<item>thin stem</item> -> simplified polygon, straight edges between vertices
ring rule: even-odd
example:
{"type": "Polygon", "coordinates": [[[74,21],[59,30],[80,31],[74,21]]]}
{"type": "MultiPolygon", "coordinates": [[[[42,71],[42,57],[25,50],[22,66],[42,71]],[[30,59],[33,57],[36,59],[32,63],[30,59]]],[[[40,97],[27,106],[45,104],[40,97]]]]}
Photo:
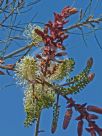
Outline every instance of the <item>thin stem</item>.
{"type": "Polygon", "coordinates": [[[14,70],[13,66],[15,65],[9,66],[7,65],[3,66],[5,65],[0,65],[0,68],[3,69],[10,70],[14,70]]]}
{"type": "Polygon", "coordinates": [[[10,58],[15,55],[27,49],[32,47],[33,46],[37,44],[35,43],[32,42],[32,43],[17,50],[13,52],[12,52],[9,54],[3,57],[5,58],[2,59],[6,59],[10,58]]]}
{"type": "Polygon", "coordinates": [[[36,123],[35,133],[34,136],[38,136],[39,132],[40,119],[41,115],[41,111],[40,111],[38,119],[36,123]]]}
{"type": "Polygon", "coordinates": [[[75,25],[72,25],[65,29],[65,31],[66,31],[76,28],[83,26],[87,26],[85,25],[93,23],[98,23],[102,22],[102,18],[95,18],[97,19],[93,19],[87,20],[83,22],[74,24],[75,25]]]}

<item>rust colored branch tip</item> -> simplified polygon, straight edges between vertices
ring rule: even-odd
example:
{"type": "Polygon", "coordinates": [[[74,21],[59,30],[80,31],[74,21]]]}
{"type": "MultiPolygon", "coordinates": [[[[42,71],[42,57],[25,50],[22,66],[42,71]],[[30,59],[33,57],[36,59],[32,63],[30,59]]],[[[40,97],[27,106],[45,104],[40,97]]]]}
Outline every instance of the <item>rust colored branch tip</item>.
{"type": "Polygon", "coordinates": [[[61,13],[67,16],[69,16],[78,12],[76,8],[70,7],[68,6],[64,8],[61,13]]]}

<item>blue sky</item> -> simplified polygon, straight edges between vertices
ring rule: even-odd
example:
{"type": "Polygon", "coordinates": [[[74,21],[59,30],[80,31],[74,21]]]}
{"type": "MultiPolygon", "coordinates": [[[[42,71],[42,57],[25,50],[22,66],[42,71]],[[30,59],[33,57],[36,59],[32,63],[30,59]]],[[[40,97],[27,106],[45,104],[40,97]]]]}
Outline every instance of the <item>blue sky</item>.
{"type": "MultiPolygon", "coordinates": [[[[85,66],[86,62],[89,57],[93,57],[94,61],[94,65],[93,66],[92,71],[95,72],[95,79],[81,92],[76,95],[72,95],[72,96],[76,101],[80,103],[84,103],[86,102],[89,104],[93,104],[102,107],[102,92],[101,88],[102,78],[102,49],[100,49],[96,41],[93,33],[89,34],[84,37],[87,44],[85,46],[85,43],[82,36],[77,34],[73,34],[71,33],[68,39],[65,43],[68,49],[68,57],[71,57],[75,59],[76,63],[75,68],[75,72],[74,70],[73,75],[80,72],[85,66]]],[[[1,85],[0,94],[0,136],[33,136],[34,130],[34,125],[28,128],[25,128],[23,124],[25,117],[25,115],[23,107],[23,89],[16,85],[15,86],[15,81],[13,77],[9,77],[5,75],[6,76],[0,76],[0,87],[1,85]],[[14,85],[7,87],[4,86],[12,83],[14,85]]],[[[36,16],[33,21],[36,22],[42,22],[46,23],[48,20],[52,20],[53,18],[53,12],[59,12],[67,5],[71,5],[79,9],[83,9],[84,12],[89,2],[89,0],[81,1],[83,0],[42,0],[42,1],[35,5],[33,9],[25,16],[24,15],[23,22],[28,21],[29,22],[32,17],[36,14],[36,16]]],[[[51,134],[50,128],[51,126],[52,113],[52,109],[46,110],[44,110],[41,117],[41,121],[40,128],[45,130],[45,132],[38,135],[41,136],[77,136],[76,131],[76,123],[78,123],[74,120],[76,116],[76,113],[73,114],[73,118],[70,124],[68,129],[64,130],[62,128],[62,121],[64,116],[65,108],[65,102],[63,98],[61,98],[60,102],[62,106],[61,108],[59,121],[58,126],[58,128],[55,134],[51,134]]],[[[102,1],[100,0],[99,0],[97,5],[96,0],[93,0],[91,8],[88,12],[87,14],[89,13],[97,17],[102,14],[102,1]]],[[[70,21],[67,26],[72,24],[78,21],[79,15],[78,13],[77,15],[73,15],[70,19],[70,21]]],[[[101,46],[102,46],[102,30],[97,30],[96,34],[101,46]]],[[[101,127],[102,125],[102,118],[100,115],[100,120],[96,121],[100,124],[101,127]]],[[[74,33],[78,33],[81,31],[77,29],[70,31],[74,33]]],[[[83,28],[84,32],[88,32],[87,28],[83,28]]],[[[83,136],[88,136],[88,133],[84,133],[83,136]]],[[[16,48],[18,47],[13,47],[12,50],[16,48]]],[[[22,21],[22,19],[20,16],[20,20],[22,21]]],[[[101,24],[100,27],[102,26],[101,24]]],[[[86,123],[85,126],[87,125],[86,123]]]]}

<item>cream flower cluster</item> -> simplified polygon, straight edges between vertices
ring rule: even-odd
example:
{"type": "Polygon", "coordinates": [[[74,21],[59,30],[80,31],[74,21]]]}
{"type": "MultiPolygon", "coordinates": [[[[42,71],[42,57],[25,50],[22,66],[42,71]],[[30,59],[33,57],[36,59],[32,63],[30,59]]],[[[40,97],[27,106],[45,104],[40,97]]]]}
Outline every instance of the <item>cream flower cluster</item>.
{"type": "Polygon", "coordinates": [[[52,107],[53,104],[55,100],[55,94],[50,87],[48,93],[47,90],[48,87],[46,85],[43,89],[45,90],[42,90],[42,85],[40,84],[35,84],[34,87],[34,89],[31,84],[30,84],[28,88],[25,90],[24,95],[24,107],[26,114],[26,119],[24,123],[26,127],[27,127],[35,121],[33,120],[37,120],[39,116],[40,112],[43,108],[48,108],[52,107]]]}
{"type": "Polygon", "coordinates": [[[23,34],[24,36],[32,40],[33,42],[37,44],[38,43],[42,42],[42,40],[41,36],[39,36],[36,32],[35,34],[35,29],[37,29],[41,31],[43,31],[43,30],[40,26],[29,24],[25,29],[24,33],[23,34]]]}
{"type": "Polygon", "coordinates": [[[37,120],[40,112],[43,108],[48,108],[52,106],[55,100],[55,93],[52,89],[52,88],[45,84],[43,85],[39,83],[36,82],[36,78],[38,77],[39,73],[40,72],[36,62],[34,58],[30,56],[25,56],[20,62],[16,63],[15,69],[16,77],[19,83],[25,87],[24,94],[24,107],[26,114],[26,118],[25,123],[24,121],[25,126],[29,126],[35,120],[37,120]],[[34,81],[34,84],[31,82],[34,81]]]}
{"type": "Polygon", "coordinates": [[[35,79],[36,78],[37,68],[38,70],[36,62],[34,58],[30,56],[27,56],[22,59],[21,60],[21,61],[16,63],[15,72],[17,74],[15,74],[19,84],[24,85],[30,80],[31,81],[35,79]]]}

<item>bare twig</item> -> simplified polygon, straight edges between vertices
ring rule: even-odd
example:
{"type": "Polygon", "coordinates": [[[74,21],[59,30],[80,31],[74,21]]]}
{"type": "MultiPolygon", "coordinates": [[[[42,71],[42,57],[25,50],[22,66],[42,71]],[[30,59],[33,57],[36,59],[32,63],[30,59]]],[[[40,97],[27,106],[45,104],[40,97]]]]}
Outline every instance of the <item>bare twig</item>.
{"type": "Polygon", "coordinates": [[[10,58],[15,55],[27,49],[33,47],[31,46],[35,46],[34,45],[33,41],[32,43],[17,50],[5,56],[4,55],[4,60],[10,58]]]}
{"type": "Polygon", "coordinates": [[[9,70],[14,70],[13,68],[13,64],[11,67],[7,65],[3,66],[5,65],[0,65],[1,70],[2,69],[9,70]]]}
{"type": "Polygon", "coordinates": [[[92,23],[98,23],[102,22],[102,16],[101,18],[91,19],[85,21],[80,23],[75,23],[77,24],[72,25],[65,29],[65,31],[72,30],[70,29],[78,28],[82,26],[87,26],[89,24],[90,25],[92,23]]]}

